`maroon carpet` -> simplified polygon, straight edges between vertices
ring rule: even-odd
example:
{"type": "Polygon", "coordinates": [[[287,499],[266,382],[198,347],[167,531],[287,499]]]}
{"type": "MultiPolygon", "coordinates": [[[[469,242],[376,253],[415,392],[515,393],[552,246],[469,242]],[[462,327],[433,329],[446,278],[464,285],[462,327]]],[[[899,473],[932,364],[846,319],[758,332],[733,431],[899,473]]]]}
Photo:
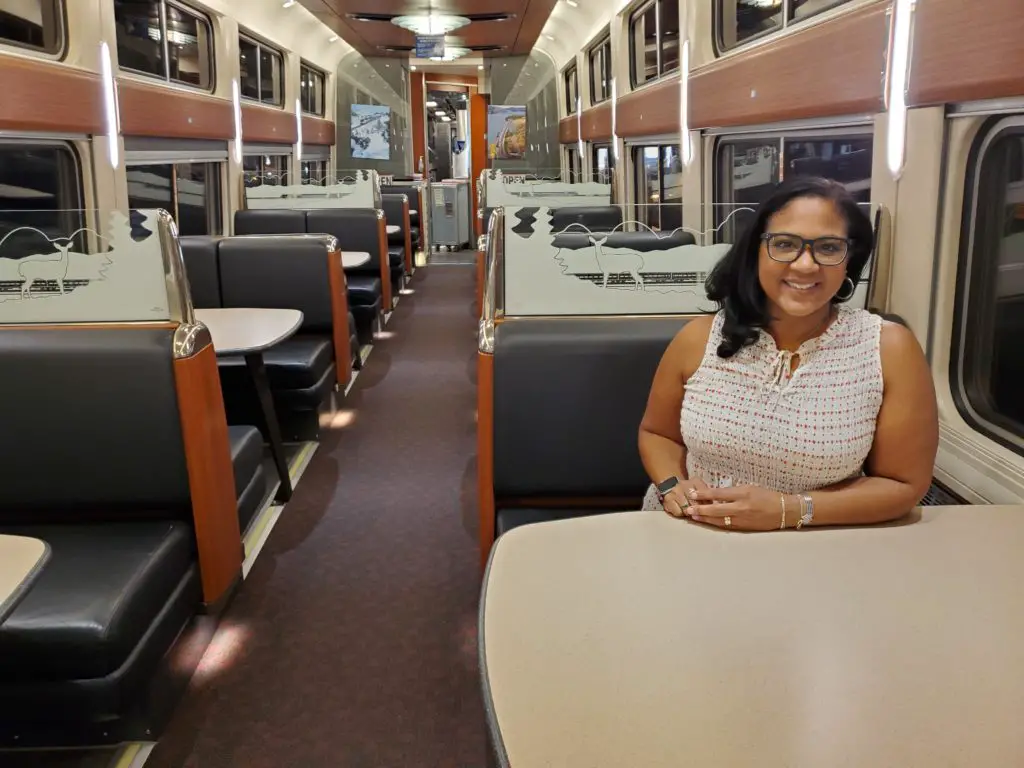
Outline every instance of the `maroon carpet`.
{"type": "Polygon", "coordinates": [[[252,571],[236,597],[190,691],[147,764],[147,768],[473,768],[486,765],[485,730],[476,664],[475,625],[480,578],[475,540],[475,320],[472,313],[474,270],[463,265],[421,268],[391,320],[345,403],[353,411],[350,424],[325,433],[320,447],[252,571]]]}

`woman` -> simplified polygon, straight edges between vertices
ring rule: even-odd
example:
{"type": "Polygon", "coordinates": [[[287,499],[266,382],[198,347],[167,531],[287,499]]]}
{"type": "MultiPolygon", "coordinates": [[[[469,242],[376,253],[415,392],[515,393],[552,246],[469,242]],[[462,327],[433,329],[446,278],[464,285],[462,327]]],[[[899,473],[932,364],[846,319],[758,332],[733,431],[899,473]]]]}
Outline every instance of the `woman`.
{"type": "Polygon", "coordinates": [[[656,373],[639,433],[639,451],[653,483],[643,506],[711,525],[753,531],[820,525],[879,523],[905,515],[929,489],[938,440],[937,406],[928,363],[909,329],[843,303],[851,298],[874,246],[871,222],[842,185],[825,179],[799,178],[780,185],[758,211],[748,231],[737,241],[707,279],[707,294],[721,310],[688,322],[669,345],[656,373]]]}

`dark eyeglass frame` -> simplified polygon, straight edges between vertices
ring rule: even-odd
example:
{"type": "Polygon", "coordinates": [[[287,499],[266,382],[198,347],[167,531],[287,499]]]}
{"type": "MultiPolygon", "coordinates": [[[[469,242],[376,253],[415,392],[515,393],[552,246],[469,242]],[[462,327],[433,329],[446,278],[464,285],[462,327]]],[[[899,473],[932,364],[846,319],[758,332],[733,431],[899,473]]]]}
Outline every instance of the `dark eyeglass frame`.
{"type": "Polygon", "coordinates": [[[792,233],[782,232],[764,232],[760,239],[765,243],[767,254],[774,262],[790,264],[796,262],[805,250],[810,246],[810,252],[813,261],[820,266],[825,267],[839,266],[847,260],[853,243],[852,239],[833,236],[825,236],[812,239],[808,239],[792,233]],[[800,244],[792,259],[780,259],[773,255],[770,240],[775,237],[786,237],[799,242],[800,244]],[[819,243],[824,241],[845,243],[846,249],[841,259],[837,261],[826,263],[820,260],[816,250],[819,243]]]}

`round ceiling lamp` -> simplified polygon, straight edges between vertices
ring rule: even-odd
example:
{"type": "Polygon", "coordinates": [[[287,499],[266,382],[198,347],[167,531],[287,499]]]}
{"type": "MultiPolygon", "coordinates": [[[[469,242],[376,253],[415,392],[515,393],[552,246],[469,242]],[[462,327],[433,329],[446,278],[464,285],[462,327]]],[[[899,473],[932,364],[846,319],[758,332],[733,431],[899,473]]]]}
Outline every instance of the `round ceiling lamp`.
{"type": "Polygon", "coordinates": [[[446,44],[445,51],[445,55],[442,57],[431,57],[431,61],[452,61],[467,55],[472,52],[469,48],[448,46],[446,44]]]}
{"type": "Polygon", "coordinates": [[[427,14],[400,16],[394,18],[390,21],[395,25],[419,35],[432,35],[447,34],[468,25],[471,19],[461,16],[431,13],[427,14]]]}

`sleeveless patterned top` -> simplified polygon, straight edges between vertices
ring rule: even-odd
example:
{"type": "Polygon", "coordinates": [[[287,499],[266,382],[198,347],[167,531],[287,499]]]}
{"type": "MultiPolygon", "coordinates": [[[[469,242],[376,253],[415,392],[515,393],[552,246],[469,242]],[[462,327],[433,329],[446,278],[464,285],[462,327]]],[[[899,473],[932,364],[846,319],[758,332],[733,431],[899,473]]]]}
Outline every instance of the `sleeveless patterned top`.
{"type": "MultiPolygon", "coordinates": [[[[819,336],[808,340],[793,353],[778,349],[772,336],[762,329],[758,340],[726,360],[719,357],[716,350],[722,339],[723,312],[716,314],[701,363],[686,384],[681,415],[681,431],[687,451],[687,470],[690,477],[699,478],[712,487],[754,485],[789,494],[807,492],[860,474],[872,444],[884,388],[879,347],[882,318],[863,310],[840,306],[832,324],[819,336]],[[799,355],[799,366],[792,372],[792,360],[799,355]]],[[[653,484],[645,498],[644,509],[661,509],[653,484]]]]}

